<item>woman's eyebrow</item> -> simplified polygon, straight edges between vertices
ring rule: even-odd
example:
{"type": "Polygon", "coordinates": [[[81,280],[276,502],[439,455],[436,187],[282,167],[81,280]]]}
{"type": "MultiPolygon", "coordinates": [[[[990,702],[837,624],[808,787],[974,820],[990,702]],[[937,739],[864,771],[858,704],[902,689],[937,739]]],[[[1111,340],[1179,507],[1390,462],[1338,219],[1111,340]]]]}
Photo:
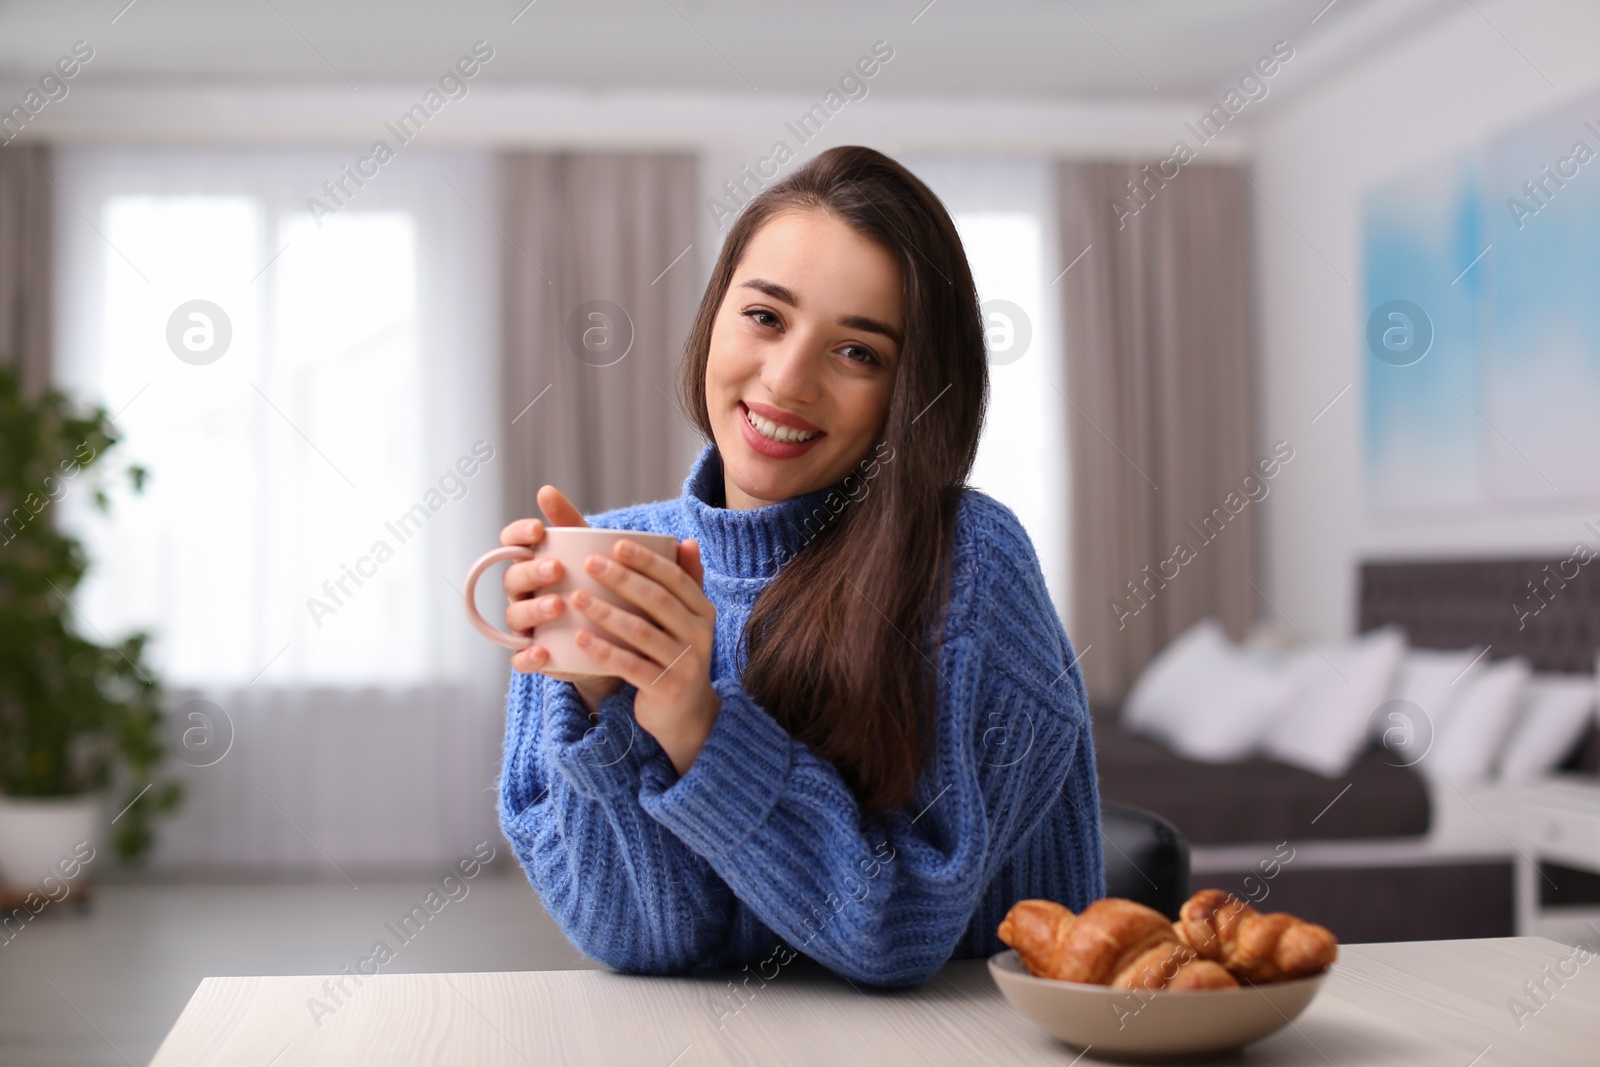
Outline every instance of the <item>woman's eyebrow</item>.
{"type": "Polygon", "coordinates": [[[868,317],[853,315],[840,317],[840,323],[851,328],[877,333],[890,339],[898,346],[902,345],[902,339],[900,333],[888,325],[868,317]]]}
{"type": "MultiPolygon", "coordinates": [[[[881,322],[866,316],[854,315],[846,315],[838,319],[841,325],[879,334],[890,339],[898,346],[904,344],[900,332],[881,322]]],[[[739,286],[755,289],[775,299],[786,303],[795,308],[801,307],[799,300],[791,290],[780,284],[759,278],[753,278],[741,282],[739,286]]]]}

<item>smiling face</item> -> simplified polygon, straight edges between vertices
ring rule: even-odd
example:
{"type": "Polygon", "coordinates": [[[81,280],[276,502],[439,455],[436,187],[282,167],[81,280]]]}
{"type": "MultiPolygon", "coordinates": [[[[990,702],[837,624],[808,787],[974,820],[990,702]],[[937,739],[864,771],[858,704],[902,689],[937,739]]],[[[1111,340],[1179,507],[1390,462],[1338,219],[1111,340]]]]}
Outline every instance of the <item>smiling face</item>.
{"type": "Polygon", "coordinates": [[[734,273],[713,324],[706,369],[706,399],[716,446],[723,459],[726,507],[737,509],[757,508],[833,484],[845,476],[875,444],[883,427],[903,340],[902,274],[891,253],[831,215],[808,210],[776,214],[753,235],[734,273]]]}

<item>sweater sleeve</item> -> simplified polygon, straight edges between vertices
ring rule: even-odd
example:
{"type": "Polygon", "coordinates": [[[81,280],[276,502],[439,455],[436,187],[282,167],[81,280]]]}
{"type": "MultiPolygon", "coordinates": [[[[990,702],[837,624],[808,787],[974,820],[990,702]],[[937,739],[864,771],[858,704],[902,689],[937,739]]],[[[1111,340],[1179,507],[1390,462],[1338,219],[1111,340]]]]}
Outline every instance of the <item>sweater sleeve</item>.
{"type": "Polygon", "coordinates": [[[601,701],[598,723],[592,722],[574,686],[544,675],[513,672],[508,698],[507,732],[499,794],[499,824],[547,909],[576,949],[618,970],[661,974],[686,972],[708,957],[723,940],[734,903],[730,892],[708,863],[641,810],[637,797],[641,768],[657,760],[671,766],[653,738],[633,723],[631,685],[601,701]]]}
{"type": "MultiPolygon", "coordinates": [[[[847,978],[884,986],[914,985],[931,978],[953,953],[994,874],[1066,791],[1080,819],[1098,819],[1094,777],[1068,776],[1078,746],[1088,742],[1089,721],[1078,670],[1038,569],[1031,556],[992,567],[942,658],[934,752],[912,802],[902,811],[865,815],[835,766],[792,739],[732,676],[713,681],[722,705],[708,740],[686,774],[677,779],[670,763],[649,763],[641,769],[642,808],[705,859],[746,906],[790,945],[847,978]]],[[[1101,857],[1078,856],[1074,899],[1101,896],[1101,857]]],[[[1096,841],[1093,828],[1077,839],[1096,841]]]]}

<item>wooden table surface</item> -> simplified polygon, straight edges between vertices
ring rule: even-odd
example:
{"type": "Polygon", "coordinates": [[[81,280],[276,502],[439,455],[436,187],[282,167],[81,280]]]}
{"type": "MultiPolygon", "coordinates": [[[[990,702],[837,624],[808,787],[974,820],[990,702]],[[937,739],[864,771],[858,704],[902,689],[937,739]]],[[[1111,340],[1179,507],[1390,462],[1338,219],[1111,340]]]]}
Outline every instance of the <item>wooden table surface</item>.
{"type": "MultiPolygon", "coordinates": [[[[909,1065],[975,1064],[1088,1064],[1108,1062],[1055,1041],[1036,1030],[1001,997],[982,961],[953,961],[933,981],[913,991],[884,992],[855,987],[814,966],[794,962],[740,1002],[727,985],[744,974],[669,978],[633,977],[598,971],[395,974],[366,977],[337,1000],[324,990],[325,976],[207,978],[200,984],[150,1066],[285,1067],[308,1064],[444,1065],[607,1064],[659,1067],[744,1064],[909,1065]]],[[[1340,960],[1313,1004],[1292,1025],[1245,1050],[1208,1059],[1207,1063],[1482,1067],[1600,1063],[1600,957],[1580,964],[1568,946],[1540,938],[1341,945],[1340,960]],[[1545,991],[1533,1001],[1523,983],[1542,983],[1545,991]],[[1529,1009],[1519,1015],[1509,1005],[1518,998],[1529,1009]],[[1561,961],[1570,977],[1551,979],[1561,961]]]]}

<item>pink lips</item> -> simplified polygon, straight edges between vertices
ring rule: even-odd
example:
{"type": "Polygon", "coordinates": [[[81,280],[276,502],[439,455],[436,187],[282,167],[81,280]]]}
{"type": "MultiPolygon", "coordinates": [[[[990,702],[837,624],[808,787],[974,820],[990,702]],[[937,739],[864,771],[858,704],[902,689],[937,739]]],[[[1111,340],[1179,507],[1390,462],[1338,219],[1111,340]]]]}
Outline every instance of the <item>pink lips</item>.
{"type": "MultiPolygon", "coordinates": [[[[741,402],[739,420],[743,437],[753,450],[769,458],[784,459],[794,458],[803,455],[826,436],[824,432],[818,432],[814,437],[802,442],[782,442],[769,439],[754,429],[745,414],[746,402],[741,402]]],[[[814,431],[817,427],[796,416],[759,403],[748,406],[758,414],[795,429],[814,431]]]]}

